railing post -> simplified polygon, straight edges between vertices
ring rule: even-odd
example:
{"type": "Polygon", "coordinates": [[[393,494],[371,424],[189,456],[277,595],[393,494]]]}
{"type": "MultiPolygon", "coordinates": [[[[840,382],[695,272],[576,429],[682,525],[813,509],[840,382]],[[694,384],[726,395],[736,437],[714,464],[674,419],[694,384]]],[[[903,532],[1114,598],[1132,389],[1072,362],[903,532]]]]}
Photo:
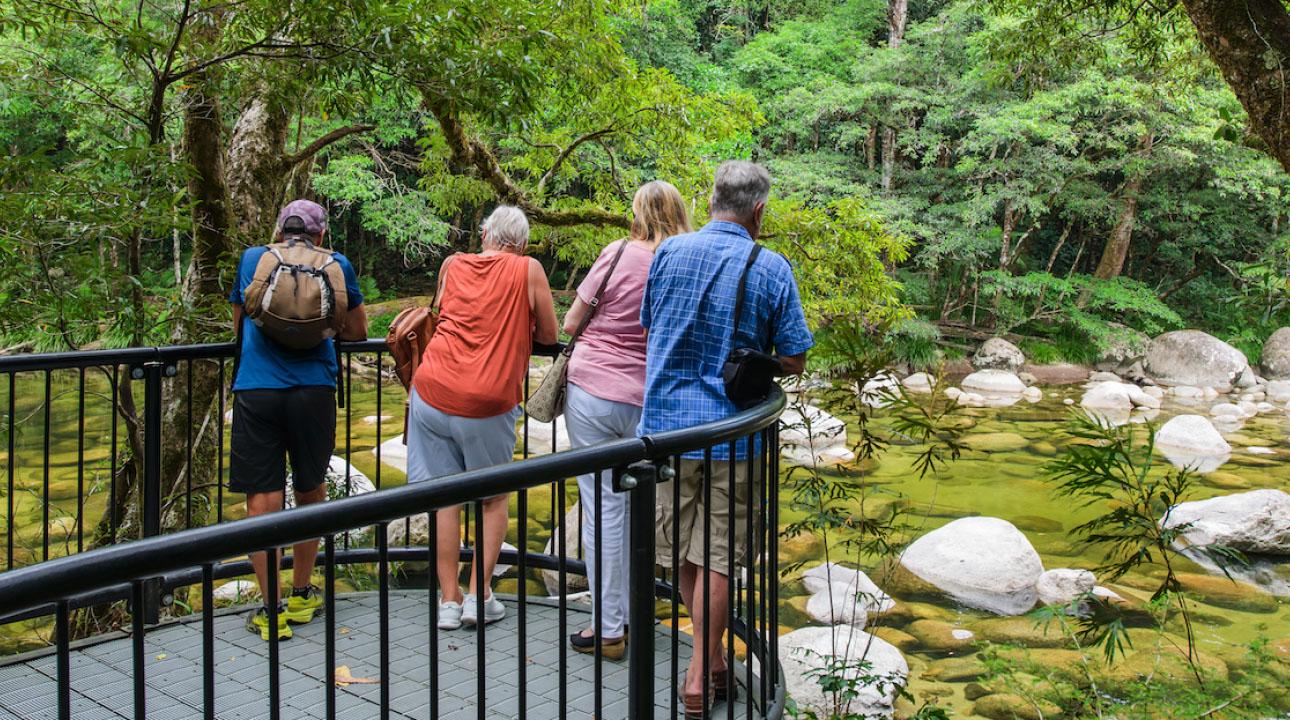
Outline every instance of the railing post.
{"type": "MultiPolygon", "coordinates": [[[[143,453],[142,464],[142,522],[143,538],[161,535],[162,418],[163,414],[162,376],[173,377],[177,372],[177,368],[173,363],[151,360],[134,367],[131,374],[134,379],[142,379],[145,385],[143,453]]],[[[144,602],[142,610],[146,624],[158,623],[161,603],[161,585],[159,579],[151,579],[144,582],[144,602]]]]}
{"type": "Polygon", "coordinates": [[[619,476],[617,491],[631,493],[629,515],[631,546],[631,561],[629,585],[629,624],[634,630],[634,637],[628,642],[629,685],[628,718],[654,718],[654,693],[655,655],[654,639],[655,587],[654,569],[655,563],[655,520],[656,482],[670,479],[671,467],[667,465],[657,466],[649,462],[641,462],[631,466],[619,476]]]}

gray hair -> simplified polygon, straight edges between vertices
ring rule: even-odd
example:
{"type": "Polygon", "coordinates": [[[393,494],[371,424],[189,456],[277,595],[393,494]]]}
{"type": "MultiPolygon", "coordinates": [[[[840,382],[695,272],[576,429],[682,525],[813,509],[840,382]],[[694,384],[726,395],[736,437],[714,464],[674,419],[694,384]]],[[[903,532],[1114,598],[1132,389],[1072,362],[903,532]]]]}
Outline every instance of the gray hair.
{"type": "Polygon", "coordinates": [[[527,245],[529,238],[529,224],[523,211],[514,206],[506,205],[499,205],[482,224],[482,229],[487,232],[486,244],[497,248],[522,252],[527,245]]]}
{"type": "Polygon", "coordinates": [[[769,196],[771,180],[769,173],[765,168],[752,162],[734,160],[721,163],[716,172],[713,190],[710,201],[710,211],[712,215],[725,214],[741,218],[749,217],[757,204],[765,202],[769,196]]]}

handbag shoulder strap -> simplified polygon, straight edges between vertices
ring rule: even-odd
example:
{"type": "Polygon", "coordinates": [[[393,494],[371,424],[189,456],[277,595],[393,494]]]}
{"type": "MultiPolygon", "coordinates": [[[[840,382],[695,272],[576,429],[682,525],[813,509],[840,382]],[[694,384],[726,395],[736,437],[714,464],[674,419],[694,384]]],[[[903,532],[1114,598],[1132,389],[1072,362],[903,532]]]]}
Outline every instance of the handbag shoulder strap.
{"type": "Polygon", "coordinates": [[[731,348],[733,352],[741,317],[745,295],[746,283],[749,272],[761,251],[761,246],[754,241],[752,250],[750,252],[738,284],[733,319],[733,326],[731,334],[731,348]]]}
{"type": "Polygon", "coordinates": [[[564,349],[564,354],[571,354],[574,344],[589,325],[597,311],[602,297],[607,288],[610,279],[630,239],[623,239],[620,243],[602,280],[596,293],[588,304],[588,308],[564,349]]]}

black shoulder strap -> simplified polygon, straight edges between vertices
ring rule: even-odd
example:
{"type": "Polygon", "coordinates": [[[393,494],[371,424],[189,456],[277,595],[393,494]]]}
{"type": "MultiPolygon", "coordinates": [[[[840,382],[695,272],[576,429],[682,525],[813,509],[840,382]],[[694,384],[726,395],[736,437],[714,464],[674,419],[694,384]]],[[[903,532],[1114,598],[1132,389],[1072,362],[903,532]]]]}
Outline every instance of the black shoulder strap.
{"type": "Polygon", "coordinates": [[[731,336],[732,352],[735,348],[733,346],[736,339],[745,297],[746,280],[750,270],[761,251],[761,246],[754,241],[753,246],[739,280],[733,318],[733,326],[731,336]]]}

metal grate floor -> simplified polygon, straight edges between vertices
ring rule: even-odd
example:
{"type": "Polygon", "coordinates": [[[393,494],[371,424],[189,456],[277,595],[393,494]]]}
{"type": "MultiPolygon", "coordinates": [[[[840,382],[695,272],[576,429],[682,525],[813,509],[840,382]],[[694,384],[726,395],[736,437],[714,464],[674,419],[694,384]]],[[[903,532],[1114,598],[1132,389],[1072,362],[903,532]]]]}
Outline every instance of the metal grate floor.
{"type": "MultiPolygon", "coordinates": [[[[484,708],[486,718],[519,718],[522,695],[526,718],[627,718],[627,662],[603,661],[601,713],[595,713],[594,658],[568,650],[563,684],[567,704],[561,709],[560,646],[568,641],[559,634],[559,607],[541,599],[527,603],[524,681],[520,687],[520,660],[517,656],[518,614],[515,600],[506,600],[507,618],[486,627],[484,708]]],[[[147,720],[189,719],[203,717],[201,622],[176,622],[146,633],[147,720]]],[[[225,720],[269,719],[267,644],[244,628],[245,612],[219,614],[215,619],[215,716],[225,720]]],[[[391,591],[389,598],[390,719],[430,720],[428,609],[426,591],[391,591]]],[[[112,720],[133,718],[132,639],[117,635],[77,646],[71,654],[72,717],[78,720],[112,720]]],[[[325,718],[325,620],[319,617],[307,625],[293,627],[295,637],[280,644],[280,716],[283,720],[325,718]]],[[[0,720],[57,719],[56,657],[50,653],[21,658],[0,667],[0,720]]],[[[478,718],[476,631],[466,628],[438,633],[438,719],[455,720],[478,718]]],[[[373,592],[338,596],[336,603],[336,666],[348,666],[353,678],[379,678],[378,596],[373,592]]],[[[381,717],[380,683],[337,686],[337,717],[346,720],[381,717]]],[[[675,684],[671,659],[672,630],[656,625],[656,718],[670,718],[675,684]]],[[[753,710],[742,702],[714,708],[713,718],[753,718],[753,710]]],[[[572,604],[567,610],[567,632],[575,632],[589,621],[587,610],[572,604]]],[[[677,665],[683,670],[691,653],[688,635],[679,636],[677,665]]]]}

